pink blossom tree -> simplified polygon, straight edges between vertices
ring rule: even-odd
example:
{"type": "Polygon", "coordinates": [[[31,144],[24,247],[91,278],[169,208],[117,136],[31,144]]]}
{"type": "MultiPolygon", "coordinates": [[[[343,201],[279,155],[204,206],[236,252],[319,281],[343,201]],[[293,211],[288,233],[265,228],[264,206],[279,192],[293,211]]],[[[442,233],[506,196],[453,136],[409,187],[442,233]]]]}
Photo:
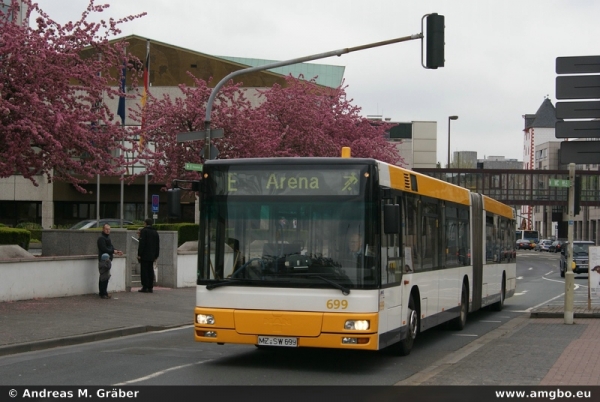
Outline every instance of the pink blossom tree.
{"type": "Polygon", "coordinates": [[[255,112],[259,117],[252,120],[255,124],[251,129],[253,134],[262,139],[255,138],[248,140],[244,146],[239,148],[238,157],[251,157],[253,152],[257,156],[328,157],[339,157],[342,147],[350,147],[353,157],[373,158],[394,164],[403,162],[396,147],[385,139],[385,131],[389,128],[389,124],[374,122],[360,116],[360,107],[353,105],[352,100],[347,98],[345,86],[332,89],[318,86],[314,79],[307,81],[289,76],[285,87],[274,85],[272,89],[260,91],[264,100],[255,112]],[[260,143],[260,150],[249,146],[253,144],[260,143]]]}
{"type": "MultiPolygon", "coordinates": [[[[213,106],[211,118],[211,128],[224,128],[225,138],[211,140],[218,149],[220,159],[260,157],[339,157],[343,146],[351,147],[353,157],[369,157],[396,164],[402,162],[396,147],[385,140],[385,132],[389,125],[370,121],[359,115],[360,109],[347,99],[344,87],[334,89],[321,87],[313,80],[307,81],[289,76],[285,87],[276,85],[272,88],[260,91],[261,104],[253,109],[239,85],[229,85],[222,88],[213,106]]],[[[176,143],[177,133],[204,130],[204,123],[206,106],[211,90],[205,81],[195,78],[195,87],[180,86],[184,97],[175,100],[166,95],[161,99],[151,98],[145,108],[147,127],[141,132],[148,142],[155,143],[155,150],[147,149],[140,155],[139,160],[146,164],[146,173],[152,174],[154,182],[166,182],[168,187],[173,179],[198,179],[198,173],[184,170],[185,162],[202,163],[201,151],[205,144],[204,140],[176,143]]],[[[134,119],[141,121],[142,109],[137,109],[134,119]]]]}
{"type": "MultiPolygon", "coordinates": [[[[212,90],[206,81],[194,77],[190,74],[194,80],[195,85],[191,87],[184,85],[179,86],[183,96],[174,98],[166,94],[160,99],[155,97],[150,93],[144,109],[140,106],[130,111],[130,117],[141,124],[144,115],[145,126],[139,131],[144,145],[138,156],[132,163],[145,165],[145,171],[131,177],[147,174],[152,175],[152,182],[166,183],[169,188],[173,179],[198,179],[198,172],[184,170],[185,163],[202,163],[202,151],[205,144],[204,140],[177,143],[177,134],[204,130],[206,109],[207,102],[212,90]]],[[[216,139],[212,142],[219,150],[219,158],[230,158],[237,157],[237,145],[232,140],[246,134],[252,110],[250,103],[245,97],[239,85],[230,84],[223,87],[218,94],[213,105],[211,119],[213,128],[224,128],[226,138],[216,139]]]]}
{"type": "Polygon", "coordinates": [[[104,96],[113,97],[121,95],[114,72],[116,66],[121,66],[126,58],[124,52],[125,42],[108,43],[108,38],[119,34],[121,24],[140,17],[144,14],[95,23],[88,21],[91,15],[103,12],[109,5],[97,5],[91,0],[78,21],[61,24],[53,20],[32,0],[12,1],[9,7],[0,12],[0,178],[17,174],[22,175],[37,185],[34,175],[45,175],[49,181],[57,179],[73,183],[81,191],[80,184],[97,174],[107,175],[116,174],[123,161],[112,150],[120,148],[127,135],[114,115],[102,102],[104,96]],[[22,24],[17,19],[20,2],[26,9],[26,19],[22,24]],[[36,21],[29,24],[30,18],[37,15],[36,21]]]}

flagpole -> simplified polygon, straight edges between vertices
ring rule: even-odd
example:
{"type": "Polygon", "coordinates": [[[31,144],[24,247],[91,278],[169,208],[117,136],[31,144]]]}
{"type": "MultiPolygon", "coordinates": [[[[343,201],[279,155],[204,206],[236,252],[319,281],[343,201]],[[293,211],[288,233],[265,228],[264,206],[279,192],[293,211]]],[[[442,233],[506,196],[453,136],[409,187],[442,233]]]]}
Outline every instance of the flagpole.
{"type": "MultiPolygon", "coordinates": [[[[144,88],[143,109],[145,109],[149,87],[150,72],[149,71],[150,60],[149,56],[150,48],[150,42],[147,38],[147,44],[146,48],[147,52],[146,59],[145,63],[146,73],[144,77],[144,88]]],[[[145,219],[149,218],[148,211],[148,182],[147,165],[146,167],[145,181],[145,185],[144,196],[145,196],[144,203],[144,215],[145,219]]],[[[145,110],[142,110],[142,131],[144,128],[145,114],[145,110]]],[[[143,139],[144,146],[146,146],[145,141],[143,139]]]]}
{"type": "MultiPolygon", "coordinates": [[[[101,189],[100,182],[100,174],[97,174],[97,187],[96,208],[96,226],[99,227],[100,219],[100,187],[101,189]]],[[[102,55],[100,52],[98,55],[99,61],[102,61],[102,55]]],[[[101,76],[101,72],[99,72],[98,75],[101,76]]]]}
{"type": "MultiPolygon", "coordinates": [[[[125,47],[124,50],[124,57],[121,81],[120,89],[122,93],[120,95],[118,109],[118,113],[121,117],[122,122],[122,126],[123,132],[125,129],[125,97],[124,97],[126,86],[126,64],[127,52],[125,47]]],[[[121,174],[120,193],[120,226],[123,227],[124,221],[124,173],[121,174]]],[[[122,153],[124,146],[124,137],[122,139],[122,153]]]]}

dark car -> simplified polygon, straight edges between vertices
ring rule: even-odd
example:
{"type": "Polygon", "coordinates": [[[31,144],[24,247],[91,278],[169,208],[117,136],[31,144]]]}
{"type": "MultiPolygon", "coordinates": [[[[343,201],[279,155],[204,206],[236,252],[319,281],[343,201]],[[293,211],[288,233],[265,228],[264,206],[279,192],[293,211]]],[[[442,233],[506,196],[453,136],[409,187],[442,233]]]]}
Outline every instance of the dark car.
{"type": "MultiPolygon", "coordinates": [[[[576,274],[588,274],[589,256],[589,247],[595,245],[595,243],[591,241],[573,241],[573,261],[574,265],[571,269],[576,274]]],[[[564,242],[561,252],[560,264],[559,268],[561,277],[565,277],[568,259],[568,242],[564,242]]]]}
{"type": "Polygon", "coordinates": [[[550,252],[555,252],[553,253],[561,252],[563,248],[564,241],[562,240],[557,240],[553,241],[548,250],[550,252]]]}
{"type": "MultiPolygon", "coordinates": [[[[120,219],[101,219],[98,221],[94,219],[90,219],[79,222],[68,229],[77,230],[95,228],[102,227],[106,224],[108,224],[112,227],[120,227],[121,223],[120,219]]],[[[127,220],[123,220],[123,225],[125,226],[135,224],[132,222],[127,220]]]]}
{"type": "Polygon", "coordinates": [[[519,250],[531,250],[535,247],[535,243],[534,243],[527,239],[520,239],[516,241],[516,249],[519,250]]]}

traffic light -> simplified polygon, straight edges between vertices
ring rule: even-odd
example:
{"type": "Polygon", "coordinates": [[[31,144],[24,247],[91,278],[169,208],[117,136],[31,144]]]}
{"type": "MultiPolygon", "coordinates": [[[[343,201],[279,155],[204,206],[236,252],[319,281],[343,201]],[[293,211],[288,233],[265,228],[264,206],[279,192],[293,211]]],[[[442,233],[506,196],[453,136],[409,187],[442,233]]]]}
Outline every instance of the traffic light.
{"type": "Polygon", "coordinates": [[[167,207],[168,217],[171,218],[177,219],[181,218],[181,191],[179,188],[167,189],[167,207]]]}
{"type": "Polygon", "coordinates": [[[445,27],[445,17],[436,13],[431,13],[426,18],[427,25],[426,30],[426,63],[425,67],[431,69],[436,69],[439,67],[444,67],[444,55],[445,37],[444,33],[445,27]]]}
{"type": "Polygon", "coordinates": [[[580,212],[581,190],[582,190],[582,177],[580,176],[575,176],[574,187],[574,216],[578,215],[580,212]]]}

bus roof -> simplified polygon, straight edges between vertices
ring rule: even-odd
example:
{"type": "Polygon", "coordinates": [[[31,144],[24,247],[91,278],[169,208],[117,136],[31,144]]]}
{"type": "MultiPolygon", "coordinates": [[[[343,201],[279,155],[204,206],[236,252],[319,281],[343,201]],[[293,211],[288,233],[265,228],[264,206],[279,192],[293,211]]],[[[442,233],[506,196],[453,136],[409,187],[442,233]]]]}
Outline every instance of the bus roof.
{"type": "Polygon", "coordinates": [[[470,192],[468,189],[410,170],[406,169],[383,162],[378,161],[380,177],[379,180],[381,185],[396,189],[419,194],[460,204],[467,205],[471,205],[470,196],[470,192]]]}

